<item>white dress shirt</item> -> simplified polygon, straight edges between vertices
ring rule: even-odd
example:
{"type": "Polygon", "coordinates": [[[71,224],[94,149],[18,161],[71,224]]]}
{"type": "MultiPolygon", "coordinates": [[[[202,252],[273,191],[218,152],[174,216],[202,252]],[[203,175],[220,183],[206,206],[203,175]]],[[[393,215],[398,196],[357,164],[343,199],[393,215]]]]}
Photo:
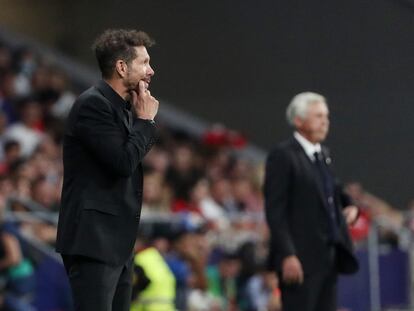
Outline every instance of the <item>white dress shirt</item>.
{"type": "Polygon", "coordinates": [[[316,152],[320,153],[322,149],[320,143],[314,144],[308,140],[299,133],[296,130],[293,135],[294,135],[294,137],[299,143],[302,147],[307,155],[311,160],[312,162],[315,160],[314,153],[316,152]]]}

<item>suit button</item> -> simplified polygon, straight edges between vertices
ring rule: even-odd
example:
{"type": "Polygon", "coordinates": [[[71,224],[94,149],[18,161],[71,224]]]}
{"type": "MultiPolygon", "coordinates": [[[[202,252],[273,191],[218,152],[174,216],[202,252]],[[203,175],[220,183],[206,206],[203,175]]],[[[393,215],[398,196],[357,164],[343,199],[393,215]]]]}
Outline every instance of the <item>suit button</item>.
{"type": "Polygon", "coordinates": [[[135,217],[135,219],[139,220],[140,218],[140,214],[136,214],[135,217]]]}

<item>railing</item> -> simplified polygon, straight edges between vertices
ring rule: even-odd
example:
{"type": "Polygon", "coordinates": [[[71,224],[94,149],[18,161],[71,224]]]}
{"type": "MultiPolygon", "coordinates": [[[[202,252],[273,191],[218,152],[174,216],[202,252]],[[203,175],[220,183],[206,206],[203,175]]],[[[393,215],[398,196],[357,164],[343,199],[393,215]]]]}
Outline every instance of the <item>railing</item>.
{"type": "Polygon", "coordinates": [[[413,297],[412,271],[414,266],[413,245],[414,240],[411,232],[405,227],[397,228],[385,218],[376,218],[370,225],[370,229],[368,237],[366,241],[359,245],[356,253],[360,263],[360,270],[356,275],[350,276],[340,277],[339,284],[339,301],[344,310],[361,311],[370,311],[399,310],[403,311],[414,310],[413,297]],[[384,241],[384,232],[394,235],[398,238],[398,245],[392,245],[384,241]]]}
{"type": "MultiPolygon", "coordinates": [[[[368,239],[357,247],[357,255],[360,261],[361,269],[356,275],[339,279],[339,301],[341,306],[353,311],[379,311],[384,310],[393,311],[414,310],[413,287],[413,278],[411,274],[414,266],[414,251],[412,235],[407,228],[396,228],[384,219],[379,218],[371,223],[368,239]],[[385,230],[399,236],[399,247],[385,244],[381,241],[381,233],[385,230]]],[[[56,224],[57,219],[56,214],[49,214],[40,206],[30,201],[25,201],[28,212],[14,212],[8,209],[6,215],[8,220],[16,222],[45,222],[49,224],[56,224]]],[[[41,263],[47,260],[50,266],[52,260],[61,266],[61,259],[52,247],[31,236],[23,234],[24,246],[28,248],[30,255],[36,262],[41,263]]],[[[183,222],[181,216],[165,213],[152,213],[143,215],[141,229],[152,230],[153,224],[163,222],[177,225],[183,222]]],[[[253,213],[248,216],[251,222],[263,222],[263,216],[258,213],[253,213]]],[[[247,217],[246,215],[235,215],[228,221],[235,222],[241,221],[247,217]]],[[[14,202],[18,198],[11,198],[9,203],[14,202]]],[[[64,274],[63,268],[59,268],[62,274],[61,279],[64,274]]],[[[252,240],[259,238],[253,234],[252,240]]]]}

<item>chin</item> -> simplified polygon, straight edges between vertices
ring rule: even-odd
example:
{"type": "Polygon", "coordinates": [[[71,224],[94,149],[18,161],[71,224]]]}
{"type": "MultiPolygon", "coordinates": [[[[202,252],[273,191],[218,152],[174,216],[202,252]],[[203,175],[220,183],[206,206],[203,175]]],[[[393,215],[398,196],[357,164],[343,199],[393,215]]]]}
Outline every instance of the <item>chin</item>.
{"type": "Polygon", "coordinates": [[[324,135],[320,137],[319,141],[322,142],[326,140],[327,136],[328,135],[324,135]]]}
{"type": "Polygon", "coordinates": [[[321,143],[326,139],[326,135],[316,135],[318,136],[314,136],[314,142],[317,143],[321,143]]]}

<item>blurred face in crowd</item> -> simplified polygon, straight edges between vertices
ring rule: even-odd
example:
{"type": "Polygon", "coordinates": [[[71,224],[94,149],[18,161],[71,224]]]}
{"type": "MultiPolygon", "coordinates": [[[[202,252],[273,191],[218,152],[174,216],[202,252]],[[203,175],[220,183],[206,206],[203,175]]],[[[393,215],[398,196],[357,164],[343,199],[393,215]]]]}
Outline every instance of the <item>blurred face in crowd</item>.
{"type": "Polygon", "coordinates": [[[210,248],[210,244],[207,238],[207,231],[203,232],[198,232],[194,234],[194,246],[197,250],[198,254],[200,254],[200,256],[205,256],[203,257],[207,258],[211,250],[210,248]]]}
{"type": "Polygon", "coordinates": [[[357,182],[352,182],[354,183],[349,183],[346,187],[346,191],[352,199],[357,201],[361,199],[364,193],[364,191],[361,184],[357,182]]]}
{"type": "Polygon", "coordinates": [[[165,238],[158,238],[153,241],[153,243],[154,247],[162,254],[168,253],[167,252],[169,248],[169,243],[167,239],[165,238]]]}
{"type": "Polygon", "coordinates": [[[50,84],[51,88],[59,93],[61,93],[67,89],[67,79],[64,73],[62,72],[56,71],[52,71],[49,78],[50,80],[50,84]]]}
{"type": "Polygon", "coordinates": [[[220,273],[223,278],[232,278],[236,277],[240,270],[241,265],[240,260],[233,258],[226,258],[221,261],[220,260],[219,267],[220,273]]]}
{"type": "Polygon", "coordinates": [[[0,81],[0,95],[1,97],[10,98],[14,98],[16,94],[15,85],[15,81],[16,77],[14,73],[10,72],[6,72],[2,77],[0,81]]]}
{"type": "Polygon", "coordinates": [[[56,200],[56,192],[54,187],[49,182],[45,181],[40,181],[35,184],[32,189],[32,198],[37,202],[45,207],[50,207],[56,200]]]}
{"type": "Polygon", "coordinates": [[[9,146],[8,147],[6,151],[5,149],[5,158],[7,163],[12,163],[16,161],[20,158],[21,154],[21,149],[19,144],[17,143],[16,143],[9,146]]]}
{"type": "Polygon", "coordinates": [[[136,54],[136,58],[129,63],[124,62],[122,66],[126,66],[126,72],[123,78],[124,86],[130,91],[137,90],[139,81],[144,81],[146,90],[148,89],[151,79],[155,72],[150,65],[150,58],[146,48],[144,46],[135,47],[136,54]]]}
{"type": "Polygon", "coordinates": [[[236,200],[240,202],[246,201],[252,194],[253,190],[251,182],[247,179],[243,178],[244,179],[239,179],[233,182],[233,193],[236,200]]]}
{"type": "Polygon", "coordinates": [[[145,163],[147,163],[147,164],[158,172],[162,174],[166,171],[169,165],[170,161],[168,153],[163,149],[159,148],[155,146],[155,147],[152,148],[144,159],[145,163]]]}
{"type": "Polygon", "coordinates": [[[186,172],[192,168],[194,155],[190,147],[186,146],[179,146],[174,150],[173,161],[173,165],[175,169],[181,172],[186,172]]]}
{"type": "Polygon", "coordinates": [[[50,137],[49,136],[45,136],[39,144],[38,147],[39,152],[45,157],[49,159],[55,159],[60,160],[61,154],[61,149],[59,145],[50,137]]]}
{"type": "Polygon", "coordinates": [[[6,130],[7,124],[8,123],[7,116],[4,114],[6,113],[0,112],[0,134],[4,132],[6,130]]]}
{"type": "Polygon", "coordinates": [[[0,47],[0,69],[6,69],[11,67],[11,66],[12,59],[10,51],[6,48],[4,47],[0,47]]]}
{"type": "Polygon", "coordinates": [[[177,252],[184,257],[193,256],[195,251],[197,251],[196,246],[195,248],[196,242],[194,235],[195,234],[189,233],[185,233],[177,239],[174,243],[174,247],[177,252]]]}
{"type": "Polygon", "coordinates": [[[147,174],[144,178],[143,197],[143,201],[146,203],[156,203],[160,201],[161,199],[162,192],[163,188],[163,179],[161,174],[157,173],[153,173],[151,174],[147,174]]]}
{"type": "Polygon", "coordinates": [[[200,179],[195,185],[191,191],[191,198],[192,202],[198,203],[204,199],[208,198],[210,193],[209,186],[207,179],[200,179]]]}
{"type": "Polygon", "coordinates": [[[26,103],[22,110],[21,115],[22,120],[25,125],[29,127],[32,127],[36,125],[36,123],[40,121],[42,117],[42,113],[40,105],[36,102],[28,102],[30,103],[26,103]]]}
{"type": "Polygon", "coordinates": [[[215,201],[220,204],[224,204],[227,200],[231,200],[233,198],[232,193],[232,186],[228,179],[220,179],[212,183],[211,194],[212,196],[215,201]]]}
{"type": "Polygon", "coordinates": [[[34,72],[32,78],[32,85],[33,89],[38,90],[43,90],[49,88],[50,84],[50,73],[48,68],[44,67],[38,67],[34,72]]]}
{"type": "Polygon", "coordinates": [[[318,101],[309,105],[308,108],[307,113],[305,118],[296,117],[294,121],[297,131],[308,140],[314,144],[319,143],[325,140],[329,130],[329,111],[327,105],[323,102],[318,101]]]}
{"type": "Polygon", "coordinates": [[[30,179],[22,176],[17,179],[15,187],[16,189],[16,194],[21,197],[25,198],[29,198],[31,194],[31,184],[30,179]]]}
{"type": "Polygon", "coordinates": [[[249,176],[251,173],[252,168],[251,167],[250,162],[245,159],[237,159],[234,164],[231,170],[231,174],[232,178],[241,178],[249,176]]]}
{"type": "Polygon", "coordinates": [[[0,179],[0,195],[5,196],[9,195],[13,192],[14,186],[13,188],[13,184],[9,178],[4,178],[0,179]]]}

